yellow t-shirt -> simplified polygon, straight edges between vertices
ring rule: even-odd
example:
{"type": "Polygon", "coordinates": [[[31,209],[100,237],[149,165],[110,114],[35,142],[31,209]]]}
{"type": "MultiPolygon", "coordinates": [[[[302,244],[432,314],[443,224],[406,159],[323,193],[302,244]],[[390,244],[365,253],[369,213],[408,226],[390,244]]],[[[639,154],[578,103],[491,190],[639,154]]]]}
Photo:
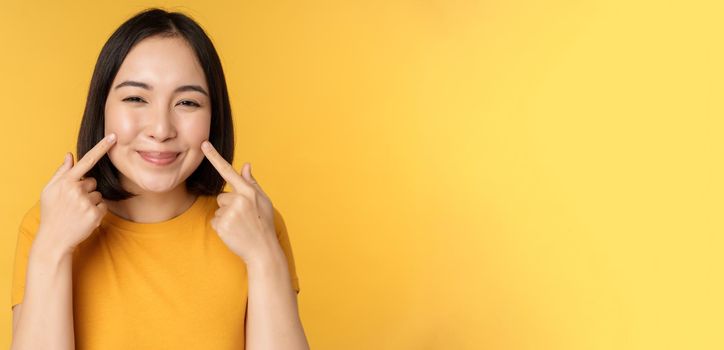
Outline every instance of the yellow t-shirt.
{"type": "MultiPolygon", "coordinates": [[[[218,207],[215,196],[199,196],[192,206],[180,215],[161,223],[139,223],[128,221],[108,211],[101,224],[73,253],[73,298],[75,342],[78,349],[243,349],[248,286],[246,266],[222,241],[209,223],[218,207]]],[[[37,202],[25,215],[20,226],[16,248],[11,298],[11,307],[23,301],[28,255],[40,221],[40,206],[37,202]]],[[[274,221],[280,245],[286,256],[293,287],[299,294],[299,285],[289,239],[283,219],[275,207],[274,221]]]]}

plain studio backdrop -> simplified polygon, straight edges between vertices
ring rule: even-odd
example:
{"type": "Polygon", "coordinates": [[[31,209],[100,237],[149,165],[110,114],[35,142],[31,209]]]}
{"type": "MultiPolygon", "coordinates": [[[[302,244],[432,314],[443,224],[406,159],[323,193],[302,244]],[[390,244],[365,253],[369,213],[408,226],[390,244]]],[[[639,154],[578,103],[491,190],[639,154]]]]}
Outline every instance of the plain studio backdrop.
{"type": "Polygon", "coordinates": [[[138,11],[153,5],[184,12],[199,21],[214,41],[225,69],[237,131],[236,169],[249,160],[258,179],[286,220],[300,282],[300,313],[312,349],[723,349],[724,320],[724,185],[724,103],[724,7],[722,3],[604,0],[496,1],[203,1],[168,2],[114,1],[47,2],[3,1],[0,17],[0,147],[2,154],[0,213],[0,284],[6,307],[0,315],[0,347],[9,348],[11,331],[10,284],[18,224],[68,151],[73,151],[93,67],[102,45],[115,28],[138,11]]]}

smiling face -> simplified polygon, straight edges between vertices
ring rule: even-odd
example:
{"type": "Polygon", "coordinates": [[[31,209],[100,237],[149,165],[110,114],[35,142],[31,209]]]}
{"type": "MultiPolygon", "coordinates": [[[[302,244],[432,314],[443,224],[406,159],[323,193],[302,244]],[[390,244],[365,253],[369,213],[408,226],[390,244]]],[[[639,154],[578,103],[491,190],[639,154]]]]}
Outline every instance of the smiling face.
{"type": "Polygon", "coordinates": [[[144,39],[133,47],[124,60],[111,86],[105,106],[105,135],[115,131],[118,143],[107,153],[111,162],[119,170],[121,183],[125,189],[137,194],[167,192],[183,184],[203,160],[204,156],[200,148],[201,142],[209,138],[211,113],[211,108],[205,76],[192,48],[182,37],[162,37],[157,36],[144,39]]]}

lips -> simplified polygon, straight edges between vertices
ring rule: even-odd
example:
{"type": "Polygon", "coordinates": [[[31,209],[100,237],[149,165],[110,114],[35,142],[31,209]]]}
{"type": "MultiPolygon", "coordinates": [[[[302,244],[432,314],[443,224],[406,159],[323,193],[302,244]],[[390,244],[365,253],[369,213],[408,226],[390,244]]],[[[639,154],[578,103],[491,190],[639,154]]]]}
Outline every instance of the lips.
{"type": "Polygon", "coordinates": [[[137,151],[142,158],[150,163],[157,165],[166,165],[171,163],[177,158],[180,153],[178,152],[166,152],[144,151],[137,151]]]}

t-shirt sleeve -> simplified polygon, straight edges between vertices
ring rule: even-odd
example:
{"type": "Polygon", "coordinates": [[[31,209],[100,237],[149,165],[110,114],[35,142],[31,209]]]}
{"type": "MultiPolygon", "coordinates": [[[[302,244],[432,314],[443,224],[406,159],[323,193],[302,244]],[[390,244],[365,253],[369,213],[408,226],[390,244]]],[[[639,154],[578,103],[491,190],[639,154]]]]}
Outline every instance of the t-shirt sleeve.
{"type": "Polygon", "coordinates": [[[282,249],[285,253],[288,265],[288,268],[291,278],[292,285],[297,294],[300,292],[299,279],[296,272],[295,263],[291,246],[289,237],[285,223],[281,214],[275,207],[274,210],[274,222],[276,233],[282,249]]]}
{"type": "Polygon", "coordinates": [[[29,253],[40,223],[40,202],[36,201],[34,205],[25,213],[19,225],[15,252],[14,259],[13,275],[11,289],[11,308],[23,301],[24,294],[29,253]]]}

